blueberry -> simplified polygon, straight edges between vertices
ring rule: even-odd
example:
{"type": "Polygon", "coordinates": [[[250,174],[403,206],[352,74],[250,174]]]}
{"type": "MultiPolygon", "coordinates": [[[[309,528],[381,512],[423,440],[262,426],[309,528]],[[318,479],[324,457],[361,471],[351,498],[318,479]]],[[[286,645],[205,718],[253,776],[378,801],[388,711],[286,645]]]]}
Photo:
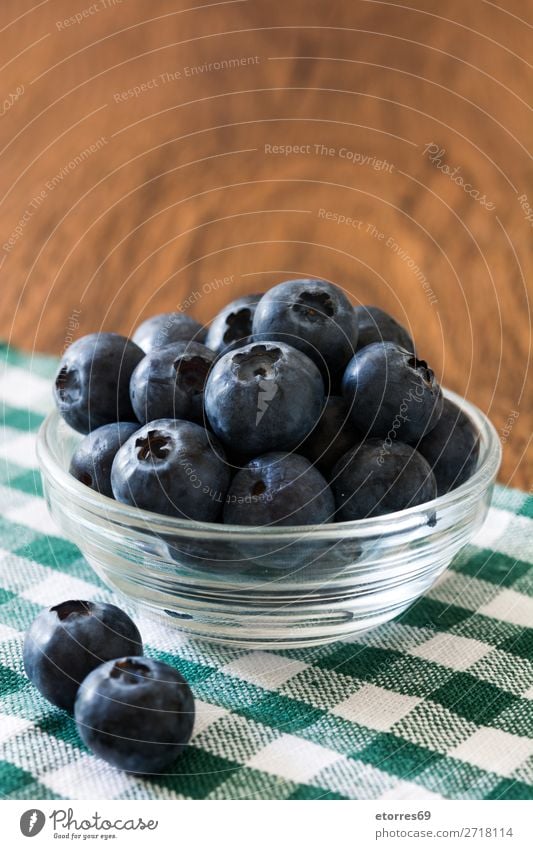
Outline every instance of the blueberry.
{"type": "Polygon", "coordinates": [[[408,331],[388,313],[375,306],[363,305],[354,308],[358,323],[358,335],[357,350],[376,342],[392,342],[410,352],[415,352],[414,343],[408,331]]]}
{"type": "Polygon", "coordinates": [[[224,509],[224,523],[257,526],[264,525],[305,525],[331,522],[335,512],[335,502],[329,486],[321,474],[302,455],[274,452],[250,461],[234,478],[228,492],[224,509]]]}
{"type": "Polygon", "coordinates": [[[479,434],[468,416],[451,401],[445,398],[442,415],[434,428],[415,446],[432,468],[435,475],[439,496],[445,494],[466,481],[475,471],[479,454],[479,434]]]}
{"type": "Polygon", "coordinates": [[[113,497],[111,485],[111,469],[113,460],[118,450],[139,427],[139,423],[119,422],[101,426],[84,437],[75,450],[71,460],[69,471],[75,478],[97,492],[109,497],[113,497]]]}
{"type": "Polygon", "coordinates": [[[128,656],[103,664],[86,678],[79,690],[75,705],[75,717],[78,731],[83,741],[95,754],[115,767],[135,774],[158,773],[167,768],[183,750],[190,739],[194,723],[194,699],[188,683],[176,670],[164,663],[145,657],[128,656]]]}
{"type": "Polygon", "coordinates": [[[283,342],[297,348],[314,360],[330,383],[334,381],[335,376],[343,370],[356,349],[357,337],[357,321],[353,308],[348,299],[338,287],[323,280],[309,279],[298,279],[284,282],[272,288],[263,296],[257,305],[253,322],[253,334],[256,341],[266,340],[283,342]]]}
{"type": "Polygon", "coordinates": [[[365,435],[413,443],[435,426],[442,412],[443,400],[442,392],[433,372],[423,360],[418,359],[411,353],[390,342],[370,344],[357,352],[350,362],[345,372],[342,385],[344,398],[350,405],[351,422],[365,435]]]}
{"type": "Polygon", "coordinates": [[[227,304],[215,317],[208,330],[206,340],[206,345],[218,354],[249,344],[252,340],[252,324],[256,306],[262,294],[244,296],[227,304]]]}
{"type": "Polygon", "coordinates": [[[312,429],[320,415],[324,399],[324,386],[319,370],[305,354],[283,343],[264,342],[251,344],[225,354],[215,363],[208,377],[204,395],[205,411],[214,432],[226,446],[251,458],[272,450],[290,450],[298,445],[312,429]]]}
{"type": "Polygon", "coordinates": [[[118,501],[162,514],[200,521],[216,521],[220,514],[229,482],[230,474],[224,452],[213,437],[203,427],[185,420],[160,419],[148,423],[138,430],[118,451],[112,466],[111,480],[114,496],[118,501]]]}
{"type": "Polygon", "coordinates": [[[137,328],[131,339],[146,353],[173,343],[180,342],[194,341],[204,344],[207,331],[199,322],[183,312],[173,312],[155,315],[142,322],[137,328]]]}
{"type": "Polygon", "coordinates": [[[337,460],[360,440],[361,435],[351,422],[349,416],[349,408],[343,397],[330,395],[327,400],[318,424],[300,447],[299,452],[310,460],[328,478],[337,460]]]}
{"type": "Polygon", "coordinates": [[[55,401],[61,415],[70,426],[81,433],[87,433],[105,424],[120,421],[131,421],[135,419],[129,396],[129,384],[132,372],[143,357],[143,351],[132,341],[116,333],[93,333],[80,338],[70,345],[61,359],[54,386],[55,401]]]}
{"type": "Polygon", "coordinates": [[[436,497],[436,481],[428,463],[414,448],[400,442],[395,442],[388,446],[378,439],[368,439],[353,448],[339,460],[334,469],[331,482],[337,507],[337,518],[341,521],[346,521],[382,515],[424,503],[436,497]]]}
{"type": "Polygon", "coordinates": [[[135,624],[122,610],[111,604],[88,601],[69,600],[41,612],[34,621],[26,634],[23,651],[24,668],[29,679],[50,702],[68,711],[72,711],[79,685],[90,672],[104,662],[122,656],[126,653],[142,654],[143,649],[141,637],[135,624]]]}
{"type": "Polygon", "coordinates": [[[202,421],[203,397],[204,385],[210,368],[215,358],[215,354],[205,346],[196,342],[177,342],[161,348],[154,349],[144,357],[134,371],[130,383],[130,397],[136,417],[143,423],[162,418],[172,418],[202,421]]]}

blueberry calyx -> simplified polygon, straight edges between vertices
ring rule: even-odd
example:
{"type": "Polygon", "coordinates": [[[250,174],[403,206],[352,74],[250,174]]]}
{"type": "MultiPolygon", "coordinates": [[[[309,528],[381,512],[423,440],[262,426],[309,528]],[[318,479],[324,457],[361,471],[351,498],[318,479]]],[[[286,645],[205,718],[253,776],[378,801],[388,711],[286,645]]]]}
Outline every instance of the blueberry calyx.
{"type": "Polygon", "coordinates": [[[236,375],[239,380],[247,381],[255,377],[259,377],[264,378],[273,376],[274,371],[273,366],[281,358],[281,351],[276,347],[269,349],[264,345],[255,345],[249,351],[235,354],[232,361],[237,366],[236,375]]]}
{"type": "Polygon", "coordinates": [[[261,479],[256,481],[252,487],[251,492],[252,496],[257,497],[264,494],[267,489],[265,482],[261,479]]]}
{"type": "Polygon", "coordinates": [[[90,616],[93,612],[93,607],[90,602],[77,600],[69,600],[50,608],[51,611],[57,613],[58,618],[62,621],[72,616],[90,616]]]}
{"type": "Polygon", "coordinates": [[[433,386],[435,382],[435,376],[433,370],[428,366],[427,361],[419,359],[415,356],[411,356],[407,361],[408,366],[415,370],[429,386],[433,386]]]}
{"type": "Polygon", "coordinates": [[[146,665],[132,658],[126,658],[116,662],[109,673],[111,678],[120,678],[124,684],[138,684],[148,676],[150,671],[146,665]]]}
{"type": "Polygon", "coordinates": [[[251,327],[251,310],[248,308],[243,308],[228,315],[226,319],[227,328],[223,335],[223,341],[225,345],[235,341],[246,337],[250,335],[251,327]]]}
{"type": "Polygon", "coordinates": [[[174,363],[174,367],[176,371],[176,383],[183,391],[192,396],[200,394],[204,391],[205,384],[211,363],[199,356],[192,356],[188,358],[178,358],[174,363]]]}
{"type": "Polygon", "coordinates": [[[171,438],[157,430],[153,430],[148,432],[145,437],[139,437],[134,444],[137,449],[137,456],[139,460],[164,460],[170,451],[171,442],[171,438]]]}
{"type": "Polygon", "coordinates": [[[298,296],[297,300],[292,306],[292,310],[305,319],[313,323],[319,321],[325,317],[331,318],[334,314],[335,310],[330,295],[326,292],[317,290],[315,291],[303,292],[298,296]]]}
{"type": "Polygon", "coordinates": [[[81,394],[81,389],[80,385],[79,374],[76,369],[70,369],[65,365],[57,375],[55,384],[59,398],[61,402],[71,404],[76,402],[79,398],[81,394]]]}

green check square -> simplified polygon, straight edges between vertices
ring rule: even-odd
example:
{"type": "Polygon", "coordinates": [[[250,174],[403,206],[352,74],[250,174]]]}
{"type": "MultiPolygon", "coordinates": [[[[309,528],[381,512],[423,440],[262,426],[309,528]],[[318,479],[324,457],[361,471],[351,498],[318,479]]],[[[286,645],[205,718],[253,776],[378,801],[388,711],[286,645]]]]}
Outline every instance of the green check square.
{"type": "Polygon", "coordinates": [[[506,778],[500,781],[485,798],[492,800],[508,799],[513,800],[533,800],[533,786],[529,785],[517,780],[506,778]]]}
{"type": "Polygon", "coordinates": [[[467,672],[457,672],[440,688],[431,693],[431,699],[477,725],[488,725],[496,716],[516,702],[516,697],[507,692],[501,690],[489,682],[482,681],[467,672]]]}
{"type": "Polygon", "coordinates": [[[168,773],[156,776],[151,776],[147,779],[154,787],[169,789],[193,799],[203,799],[212,794],[219,785],[226,781],[240,768],[238,764],[196,748],[190,744],[174,765],[170,767],[168,773]]]}
{"type": "Polygon", "coordinates": [[[405,740],[393,734],[380,732],[369,746],[357,755],[357,760],[399,777],[403,780],[410,781],[429,767],[433,767],[443,756],[441,754],[405,740]]]}

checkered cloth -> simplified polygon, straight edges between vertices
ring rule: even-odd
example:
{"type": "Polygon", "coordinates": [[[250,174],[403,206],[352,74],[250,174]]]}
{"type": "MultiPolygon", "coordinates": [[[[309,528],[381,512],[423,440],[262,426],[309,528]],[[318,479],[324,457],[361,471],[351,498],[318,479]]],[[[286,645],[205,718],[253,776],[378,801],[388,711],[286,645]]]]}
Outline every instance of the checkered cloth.
{"type": "Polygon", "coordinates": [[[461,553],[435,586],[396,621],[348,641],[313,649],[253,652],[196,642],[135,615],[149,655],[175,666],[190,682],[196,699],[197,717],[193,739],[171,773],[143,780],[118,771],[91,755],[79,739],[72,718],[47,703],[24,676],[21,652],[24,631],[43,607],[71,598],[105,599],[132,609],[103,586],[73,544],[62,538],[46,511],[35,456],[35,433],[50,405],[50,382],[56,360],[24,356],[0,347],[0,403],[4,425],[0,430],[0,791],[4,798],[133,799],[207,798],[334,799],[533,798],[533,515],[533,499],[517,491],[497,488],[487,523],[471,545],[461,553]]]}

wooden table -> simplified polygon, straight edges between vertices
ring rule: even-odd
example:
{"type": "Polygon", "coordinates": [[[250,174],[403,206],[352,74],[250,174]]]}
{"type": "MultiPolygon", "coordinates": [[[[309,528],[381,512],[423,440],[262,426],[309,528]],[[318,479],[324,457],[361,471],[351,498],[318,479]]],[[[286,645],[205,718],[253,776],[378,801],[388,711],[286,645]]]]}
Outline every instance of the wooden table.
{"type": "Polygon", "coordinates": [[[59,353],[73,337],[102,327],[129,333],[141,319],[155,312],[184,308],[207,322],[224,302],[243,292],[259,291],[288,276],[320,276],[338,282],[356,302],[379,304],[411,328],[420,351],[449,387],[469,397],[491,416],[504,441],[503,483],[531,487],[530,309],[527,285],[532,273],[533,187],[531,180],[531,74],[533,5],[522,0],[422,2],[263,0],[216,2],[85,0],[3,0],[0,21],[3,48],[0,135],[1,293],[0,336],[23,348],[59,353]]]}

